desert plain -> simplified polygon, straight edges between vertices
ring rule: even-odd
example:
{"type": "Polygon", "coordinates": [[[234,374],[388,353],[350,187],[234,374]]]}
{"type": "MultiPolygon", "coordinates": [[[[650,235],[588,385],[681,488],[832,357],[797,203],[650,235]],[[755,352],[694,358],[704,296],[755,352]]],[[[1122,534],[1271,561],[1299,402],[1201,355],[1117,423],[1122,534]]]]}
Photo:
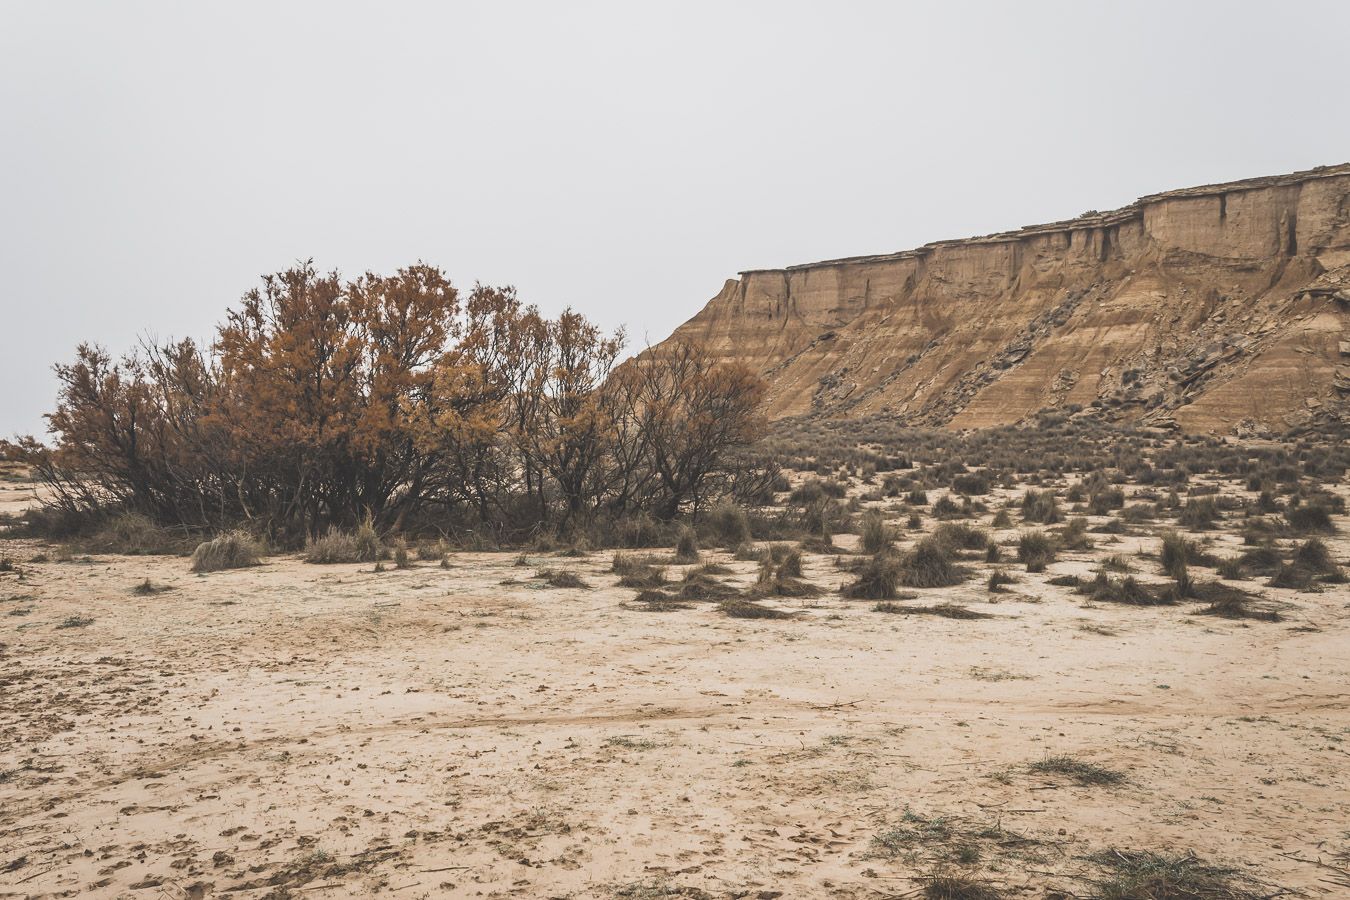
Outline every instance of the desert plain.
{"type": "MultiPolygon", "coordinates": [[[[298,554],[269,555],[260,566],[193,575],[184,556],[78,554],[33,539],[0,538],[8,569],[0,575],[0,897],[719,897],[919,897],[948,873],[964,873],[1006,896],[1105,897],[1112,854],[1160,853],[1221,867],[1248,896],[1350,897],[1350,588],[1331,582],[1309,592],[1248,583],[1269,617],[1210,616],[1194,603],[1148,606],[1090,601],[1068,584],[1112,556],[1145,584],[1167,581],[1157,570],[1158,523],[1097,537],[1091,549],[1061,552],[1043,573],[970,559],[968,580],[889,605],[841,597],[857,535],[835,535],[836,553],[805,553],[802,576],[820,596],[760,600],[789,618],[738,618],[714,602],[644,604],[616,582],[611,551],[455,552],[405,565],[310,565],[298,554]],[[575,573],[585,587],[551,587],[548,573],[575,573]],[[1017,579],[995,593],[985,581],[997,569],[1017,579]],[[936,603],[980,616],[920,615],[936,603]]],[[[725,567],[720,584],[750,590],[759,567],[743,553],[704,547],[698,563],[725,567]]],[[[1241,553],[1241,537],[1225,530],[1200,537],[1218,555],[1241,553]]],[[[3,500],[11,511],[33,500],[32,483],[7,481],[3,500]]],[[[1325,544],[1339,561],[1350,556],[1343,515],[1325,544]]],[[[1020,527],[990,528],[990,543],[1016,544],[1020,527]]],[[[673,585],[695,563],[662,566],[673,585]]],[[[1012,505],[1017,492],[995,492],[985,503],[1012,505]]]]}

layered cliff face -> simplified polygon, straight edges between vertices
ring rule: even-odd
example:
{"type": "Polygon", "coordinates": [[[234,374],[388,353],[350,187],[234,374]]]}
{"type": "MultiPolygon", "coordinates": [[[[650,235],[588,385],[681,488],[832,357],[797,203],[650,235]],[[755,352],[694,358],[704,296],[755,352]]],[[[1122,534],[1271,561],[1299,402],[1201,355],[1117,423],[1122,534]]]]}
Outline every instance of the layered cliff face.
{"type": "Polygon", "coordinates": [[[702,341],[721,357],[747,362],[771,382],[766,411],[773,418],[807,414],[843,417],[886,415],[915,424],[968,428],[1015,422],[1045,408],[1083,408],[1085,414],[1196,431],[1280,432],[1330,419],[1345,422],[1350,405],[1350,163],[1288,175],[1153,194],[1121,210],[979,238],[932,243],[916,250],[741,273],[673,336],[702,341]]]}

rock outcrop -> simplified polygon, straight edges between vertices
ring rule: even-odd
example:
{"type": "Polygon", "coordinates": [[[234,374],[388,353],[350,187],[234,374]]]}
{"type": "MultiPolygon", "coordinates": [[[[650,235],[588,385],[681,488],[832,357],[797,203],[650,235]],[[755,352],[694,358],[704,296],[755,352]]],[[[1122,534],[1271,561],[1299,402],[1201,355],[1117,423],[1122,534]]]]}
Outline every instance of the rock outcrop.
{"type": "Polygon", "coordinates": [[[1286,175],[1172,191],[1144,197],[1123,209],[983,237],[935,242],[913,250],[740,273],[672,337],[704,341],[717,355],[749,363],[771,382],[766,411],[773,418],[812,414],[836,417],[889,416],[917,425],[969,428],[1016,422],[1045,408],[1193,431],[1286,432],[1334,419],[1344,424],[1350,404],[1350,163],[1286,175]]]}

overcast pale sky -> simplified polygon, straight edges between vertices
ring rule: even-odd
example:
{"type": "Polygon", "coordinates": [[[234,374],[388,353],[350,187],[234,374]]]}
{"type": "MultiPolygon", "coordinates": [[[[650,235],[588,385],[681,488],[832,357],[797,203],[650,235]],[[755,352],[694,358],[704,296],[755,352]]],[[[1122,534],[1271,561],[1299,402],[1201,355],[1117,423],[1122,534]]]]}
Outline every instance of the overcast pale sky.
{"type": "Polygon", "coordinates": [[[549,312],[570,304],[608,326],[626,324],[635,342],[660,340],[740,270],[903,248],[1120,206],[1147,192],[1350,161],[1346,57],[1350,2],[741,3],[87,2],[0,0],[0,435],[41,431],[56,390],[50,367],[87,339],[121,352],[142,335],[203,337],[258,276],[312,255],[322,269],[387,272],[420,259],[443,266],[457,283],[510,283],[549,312]]]}

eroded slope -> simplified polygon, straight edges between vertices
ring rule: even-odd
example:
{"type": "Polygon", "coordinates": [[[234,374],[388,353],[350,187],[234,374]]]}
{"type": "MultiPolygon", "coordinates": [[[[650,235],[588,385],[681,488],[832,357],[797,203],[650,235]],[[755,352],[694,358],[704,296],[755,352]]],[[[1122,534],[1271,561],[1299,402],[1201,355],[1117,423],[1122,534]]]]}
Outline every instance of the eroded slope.
{"type": "Polygon", "coordinates": [[[702,340],[724,357],[748,362],[772,382],[767,411],[775,418],[814,413],[838,416],[893,415],[916,424],[976,427],[1014,422],[1043,408],[1079,405],[1110,420],[1179,425],[1189,430],[1283,431],[1329,420],[1345,421],[1350,380],[1350,164],[1285,175],[1150,195],[1123,209],[981,238],[933,243],[912,251],[741,273],[674,335],[702,340]]]}

